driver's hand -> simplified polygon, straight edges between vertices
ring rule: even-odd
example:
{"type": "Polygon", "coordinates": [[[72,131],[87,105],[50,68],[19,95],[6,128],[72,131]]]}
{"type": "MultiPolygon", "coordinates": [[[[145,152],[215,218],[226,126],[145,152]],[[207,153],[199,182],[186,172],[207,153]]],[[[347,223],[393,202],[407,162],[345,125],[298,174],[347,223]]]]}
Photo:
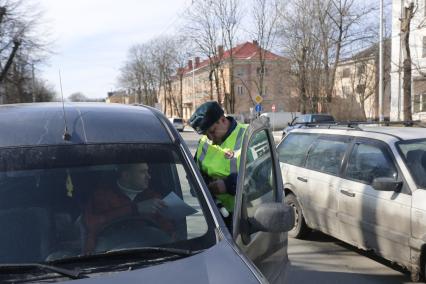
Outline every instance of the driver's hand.
{"type": "Polygon", "coordinates": [[[148,214],[146,215],[151,215],[155,214],[159,212],[163,209],[167,207],[163,200],[154,198],[156,199],[151,199],[143,201],[137,203],[137,207],[138,211],[141,215],[148,214]]]}
{"type": "Polygon", "coordinates": [[[211,193],[215,195],[222,194],[227,192],[226,187],[224,180],[220,179],[209,183],[208,186],[209,189],[211,193]]]}

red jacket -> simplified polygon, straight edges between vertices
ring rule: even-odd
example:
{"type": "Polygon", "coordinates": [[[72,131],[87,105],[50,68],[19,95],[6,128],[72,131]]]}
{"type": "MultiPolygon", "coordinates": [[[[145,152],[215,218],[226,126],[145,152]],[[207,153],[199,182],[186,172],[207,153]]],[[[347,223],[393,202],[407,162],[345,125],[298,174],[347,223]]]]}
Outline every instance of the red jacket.
{"type": "MultiPolygon", "coordinates": [[[[137,204],[138,202],[154,198],[161,199],[161,196],[157,193],[151,190],[146,190],[138,194],[133,201],[124,193],[117,186],[113,187],[110,185],[104,185],[95,191],[92,196],[86,204],[83,211],[83,220],[86,230],[86,237],[84,249],[84,253],[90,253],[94,250],[98,233],[112,222],[120,218],[133,215],[138,217],[137,204]]],[[[160,228],[171,234],[173,233],[174,225],[171,221],[167,220],[159,214],[153,214],[155,215],[141,216],[141,221],[143,224],[143,219],[150,220],[154,220],[158,223],[160,228]]]]}

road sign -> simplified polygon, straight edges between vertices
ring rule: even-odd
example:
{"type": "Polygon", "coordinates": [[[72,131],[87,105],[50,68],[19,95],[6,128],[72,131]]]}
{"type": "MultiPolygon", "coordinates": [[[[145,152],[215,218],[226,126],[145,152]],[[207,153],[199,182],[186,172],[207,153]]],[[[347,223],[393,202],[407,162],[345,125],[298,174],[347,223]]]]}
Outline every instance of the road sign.
{"type": "Polygon", "coordinates": [[[256,103],[259,104],[263,101],[263,100],[262,96],[258,95],[256,95],[255,100],[256,103]]]}
{"type": "Polygon", "coordinates": [[[255,107],[255,111],[257,112],[261,112],[262,108],[263,107],[259,104],[258,103],[255,107]]]}
{"type": "Polygon", "coordinates": [[[276,108],[275,109],[275,104],[272,104],[272,112],[275,112],[276,108]]]}

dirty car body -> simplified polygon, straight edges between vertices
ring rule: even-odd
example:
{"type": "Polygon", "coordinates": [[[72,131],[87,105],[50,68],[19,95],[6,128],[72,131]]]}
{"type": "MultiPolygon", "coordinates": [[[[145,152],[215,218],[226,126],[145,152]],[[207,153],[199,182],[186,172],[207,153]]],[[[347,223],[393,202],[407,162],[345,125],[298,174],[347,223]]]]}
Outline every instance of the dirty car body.
{"type": "Polygon", "coordinates": [[[168,119],[154,109],[148,107],[99,104],[51,104],[3,105],[0,112],[0,225],[0,282],[60,282],[73,280],[77,282],[96,281],[101,283],[251,283],[283,281],[287,263],[287,230],[292,228],[292,210],[281,203],[282,183],[270,134],[263,126],[255,127],[244,139],[247,151],[251,152],[251,135],[263,134],[270,148],[258,153],[258,158],[248,162],[242,161],[240,170],[261,168],[266,160],[271,169],[257,175],[270,180],[269,192],[257,192],[251,185],[256,182],[240,176],[236,208],[240,208],[234,217],[234,232],[229,232],[224,224],[183,140],[168,119]],[[116,209],[123,211],[112,199],[107,199],[105,208],[92,222],[102,224],[97,227],[93,247],[88,251],[90,224],[87,215],[94,195],[106,196],[109,189],[117,187],[118,171],[123,165],[149,164],[149,191],[166,204],[156,215],[138,214],[136,208],[103,222],[116,209]],[[248,192],[252,201],[257,201],[256,205],[245,203],[248,192]],[[161,226],[160,219],[167,219],[169,226],[161,226]],[[276,222],[265,221],[265,216],[276,222]],[[268,210],[264,210],[275,206],[276,210],[268,210]]]}

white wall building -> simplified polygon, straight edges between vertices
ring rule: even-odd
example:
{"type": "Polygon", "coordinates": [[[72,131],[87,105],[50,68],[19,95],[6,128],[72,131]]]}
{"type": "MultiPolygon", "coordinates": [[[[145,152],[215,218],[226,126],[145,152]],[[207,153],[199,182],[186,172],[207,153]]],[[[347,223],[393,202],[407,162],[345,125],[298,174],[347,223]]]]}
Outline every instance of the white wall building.
{"type": "Polygon", "coordinates": [[[403,72],[402,68],[403,58],[403,54],[401,38],[401,19],[403,18],[404,6],[408,4],[413,1],[415,5],[415,14],[411,22],[410,33],[410,40],[411,56],[413,65],[412,72],[412,102],[411,107],[414,120],[419,119],[426,120],[426,8],[425,10],[426,0],[392,0],[392,44],[391,77],[391,103],[390,118],[392,121],[404,119],[403,114],[404,105],[403,104],[403,72]]]}

